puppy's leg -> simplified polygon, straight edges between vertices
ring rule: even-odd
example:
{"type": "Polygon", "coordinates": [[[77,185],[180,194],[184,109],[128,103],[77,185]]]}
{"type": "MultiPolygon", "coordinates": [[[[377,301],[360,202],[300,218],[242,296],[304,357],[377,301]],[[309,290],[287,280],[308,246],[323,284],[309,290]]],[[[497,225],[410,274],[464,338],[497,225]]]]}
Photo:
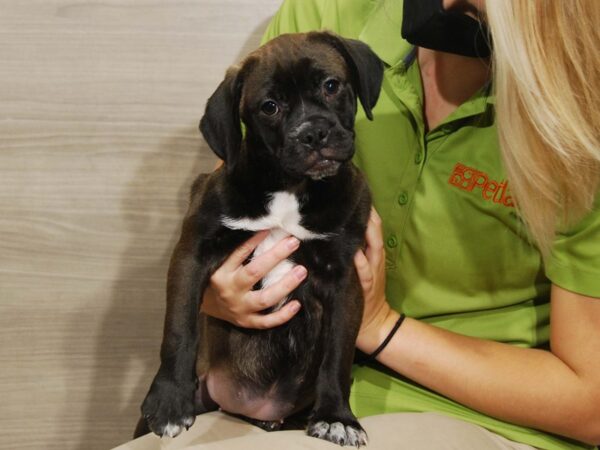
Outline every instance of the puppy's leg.
{"type": "Polygon", "coordinates": [[[356,288],[340,289],[337,294],[332,294],[325,306],[328,310],[325,316],[327,320],[323,343],[324,353],[317,380],[316,399],[309,421],[307,432],[310,436],[321,438],[338,444],[358,447],[367,443],[367,435],[352,412],[349,405],[349,398],[351,382],[351,372],[355,343],[362,313],[362,301],[356,288]]]}
{"type": "Polygon", "coordinates": [[[206,380],[204,376],[199,378],[199,386],[195,394],[195,415],[198,415],[218,410],[219,406],[211,397],[207,385],[206,380]]]}
{"type": "Polygon", "coordinates": [[[199,263],[197,254],[198,248],[197,240],[191,224],[192,220],[188,220],[184,224],[182,236],[174,251],[169,268],[167,287],[167,307],[161,351],[161,365],[142,406],[142,414],[150,429],[159,436],[166,435],[172,437],[176,436],[185,428],[189,428],[195,420],[195,394],[198,384],[196,373],[196,364],[198,344],[198,319],[200,298],[208,279],[207,268],[199,263]]]}

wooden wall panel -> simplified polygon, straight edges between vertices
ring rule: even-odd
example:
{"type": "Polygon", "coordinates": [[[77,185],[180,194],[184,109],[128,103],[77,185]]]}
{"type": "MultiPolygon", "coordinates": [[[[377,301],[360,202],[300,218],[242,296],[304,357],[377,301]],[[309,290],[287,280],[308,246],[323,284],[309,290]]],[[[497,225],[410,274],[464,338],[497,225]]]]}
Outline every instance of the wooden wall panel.
{"type": "Polygon", "coordinates": [[[189,186],[196,173],[213,170],[215,159],[196,129],[205,102],[223,76],[226,67],[257,46],[262,32],[281,0],[18,0],[0,0],[0,411],[1,449],[108,449],[129,439],[137,419],[138,409],[157,365],[164,309],[165,273],[185,208],[189,186]]]}

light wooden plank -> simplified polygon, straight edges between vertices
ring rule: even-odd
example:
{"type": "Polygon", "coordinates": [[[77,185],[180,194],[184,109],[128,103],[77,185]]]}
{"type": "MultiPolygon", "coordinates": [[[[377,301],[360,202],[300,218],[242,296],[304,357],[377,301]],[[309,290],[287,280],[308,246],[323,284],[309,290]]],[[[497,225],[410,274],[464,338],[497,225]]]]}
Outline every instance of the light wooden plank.
{"type": "Polygon", "coordinates": [[[196,129],[206,101],[229,66],[258,44],[261,33],[281,0],[193,0],[177,1],[113,0],[0,0],[0,233],[0,428],[3,432],[0,449],[108,449],[129,439],[137,418],[139,405],[157,366],[164,308],[165,277],[171,249],[176,241],[190,183],[198,172],[212,170],[215,159],[196,129]]]}

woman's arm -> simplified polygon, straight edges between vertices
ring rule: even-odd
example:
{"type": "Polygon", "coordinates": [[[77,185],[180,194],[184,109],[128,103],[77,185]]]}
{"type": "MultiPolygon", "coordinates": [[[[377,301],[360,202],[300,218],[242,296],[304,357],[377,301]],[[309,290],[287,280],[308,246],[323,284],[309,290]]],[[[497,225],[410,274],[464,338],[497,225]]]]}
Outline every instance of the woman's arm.
{"type": "MultiPolygon", "coordinates": [[[[394,337],[378,357],[378,361],[399,373],[431,389],[460,403],[496,418],[562,435],[592,444],[600,443],[600,299],[587,297],[553,286],[551,296],[551,351],[524,348],[460,335],[407,317],[394,337]]],[[[384,292],[385,279],[383,246],[379,218],[373,215],[367,233],[367,250],[357,254],[355,261],[366,298],[365,314],[357,342],[357,347],[366,353],[372,352],[383,340],[398,318],[398,313],[392,310],[387,303],[384,292]]]]}

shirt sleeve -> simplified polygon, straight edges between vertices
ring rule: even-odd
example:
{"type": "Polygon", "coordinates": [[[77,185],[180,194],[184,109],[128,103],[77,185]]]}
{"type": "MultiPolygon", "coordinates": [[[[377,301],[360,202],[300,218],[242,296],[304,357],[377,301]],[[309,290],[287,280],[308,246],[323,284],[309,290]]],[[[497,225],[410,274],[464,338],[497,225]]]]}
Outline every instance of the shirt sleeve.
{"type": "Polygon", "coordinates": [[[262,38],[261,45],[281,34],[288,33],[306,32],[320,29],[322,21],[322,12],[327,0],[285,0],[275,15],[270,22],[262,38]]]}
{"type": "Polygon", "coordinates": [[[559,234],[554,243],[546,265],[546,275],[553,283],[567,290],[591,297],[600,297],[600,195],[597,195],[593,209],[578,223],[567,231],[559,234]]]}

